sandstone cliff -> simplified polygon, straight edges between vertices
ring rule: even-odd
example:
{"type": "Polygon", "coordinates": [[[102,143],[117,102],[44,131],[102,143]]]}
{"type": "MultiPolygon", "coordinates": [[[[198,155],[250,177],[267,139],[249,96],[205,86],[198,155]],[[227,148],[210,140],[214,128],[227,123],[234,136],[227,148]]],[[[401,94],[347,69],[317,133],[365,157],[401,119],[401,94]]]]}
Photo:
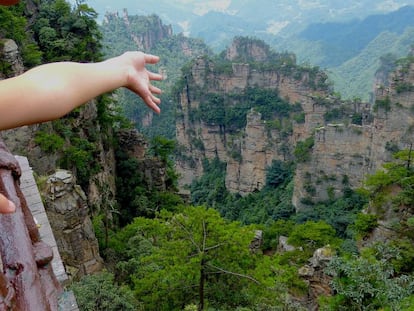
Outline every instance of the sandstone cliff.
{"type": "Polygon", "coordinates": [[[290,55],[272,54],[266,46],[259,42],[252,42],[236,39],[226,52],[227,61],[224,65],[204,57],[196,58],[183,81],[183,88],[179,96],[178,115],[176,123],[176,137],[183,150],[175,163],[181,178],[180,183],[182,187],[203,174],[202,160],[217,157],[227,164],[226,187],[232,192],[246,194],[264,186],[266,169],[274,159],[290,159],[295,143],[309,136],[314,128],[324,123],[323,115],[328,110],[326,106],[318,103],[319,98],[327,96],[326,77],[323,73],[296,66],[294,58],[290,55]],[[304,122],[287,121],[276,114],[272,119],[250,108],[246,113],[246,123],[244,127],[234,130],[230,121],[227,126],[197,118],[198,113],[213,94],[225,94],[222,101],[217,105],[242,110],[247,108],[240,98],[252,87],[277,93],[279,97],[293,105],[297,104],[305,118],[304,122]],[[242,58],[237,51],[248,49],[249,54],[243,59],[250,62],[233,62],[242,58]],[[278,126],[272,126],[272,121],[283,123],[278,126]],[[264,62],[260,68],[255,65],[259,62],[264,62]]]}
{"type": "Polygon", "coordinates": [[[227,164],[226,177],[226,186],[229,191],[243,195],[262,188],[266,179],[266,170],[274,159],[283,160],[293,160],[293,151],[299,142],[313,136],[314,144],[309,153],[310,159],[298,163],[294,179],[295,188],[292,201],[297,210],[306,208],[315,202],[322,201],[340,196],[347,187],[355,188],[360,186],[366,175],[372,173],[392,158],[392,151],[407,148],[411,142],[413,122],[413,64],[406,65],[391,77],[390,87],[377,86],[375,105],[356,101],[344,101],[332,95],[326,83],[323,73],[297,66],[290,55],[274,54],[260,42],[236,39],[224,54],[225,61],[200,57],[194,61],[182,80],[176,124],[177,140],[181,147],[176,166],[181,177],[180,184],[182,189],[203,174],[202,159],[212,159],[216,157],[227,164]],[[250,107],[245,115],[245,126],[235,129],[230,121],[226,123],[208,118],[203,110],[215,109],[215,113],[228,117],[229,109],[247,110],[240,97],[245,96],[251,88],[274,91],[292,106],[299,104],[304,118],[299,122],[297,116],[291,112],[289,121],[276,114],[269,117],[250,107]],[[216,107],[211,104],[216,95],[216,107]]]}
{"type": "Polygon", "coordinates": [[[307,208],[305,202],[309,203],[328,199],[331,196],[339,196],[345,187],[355,188],[361,186],[363,181],[367,174],[371,174],[381,168],[383,164],[392,160],[392,153],[398,150],[408,149],[413,140],[412,131],[414,124],[414,115],[412,107],[414,102],[414,64],[408,63],[398,69],[390,78],[389,87],[378,86],[376,90],[376,97],[374,106],[359,106],[367,120],[362,125],[346,124],[329,124],[315,129],[315,142],[312,152],[311,160],[305,163],[299,163],[296,172],[293,202],[297,209],[307,208]]]}
{"type": "Polygon", "coordinates": [[[146,51],[150,51],[154,47],[156,43],[168,37],[172,36],[172,25],[163,25],[161,19],[156,16],[152,16],[144,21],[143,19],[139,24],[142,29],[136,29],[137,25],[134,21],[141,18],[138,16],[132,16],[128,15],[127,9],[123,9],[121,17],[118,12],[114,13],[107,13],[104,18],[103,23],[104,24],[114,23],[119,25],[126,30],[127,34],[123,34],[130,38],[135,45],[138,50],[146,51]]]}

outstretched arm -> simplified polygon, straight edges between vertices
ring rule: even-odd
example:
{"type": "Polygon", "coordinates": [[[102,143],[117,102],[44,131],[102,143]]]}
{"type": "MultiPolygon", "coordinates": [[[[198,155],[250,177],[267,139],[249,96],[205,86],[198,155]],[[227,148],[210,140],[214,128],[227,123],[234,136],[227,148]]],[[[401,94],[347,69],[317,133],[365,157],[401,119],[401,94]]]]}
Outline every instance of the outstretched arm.
{"type": "Polygon", "coordinates": [[[0,130],[11,128],[19,126],[52,120],[60,117],[97,96],[121,87],[126,87],[141,97],[149,108],[159,113],[160,100],[153,94],[160,94],[162,90],[150,84],[151,80],[161,80],[163,76],[146,70],[146,64],[154,64],[158,62],[159,57],[139,52],[127,52],[120,56],[98,63],[79,63],[65,62],[42,65],[28,71],[20,76],[0,81],[0,130]]]}
{"type": "MultiPolygon", "coordinates": [[[[159,113],[160,99],[153,94],[160,94],[162,90],[150,84],[151,80],[161,80],[163,76],[151,72],[146,69],[146,64],[154,64],[158,62],[159,57],[139,52],[127,52],[120,56],[98,63],[84,64],[67,62],[47,64],[32,69],[17,77],[0,81],[0,130],[41,122],[52,120],[60,117],[97,96],[121,87],[126,87],[141,97],[149,108],[159,113]]],[[[15,205],[0,193],[0,213],[10,213],[15,211],[15,205]]]]}

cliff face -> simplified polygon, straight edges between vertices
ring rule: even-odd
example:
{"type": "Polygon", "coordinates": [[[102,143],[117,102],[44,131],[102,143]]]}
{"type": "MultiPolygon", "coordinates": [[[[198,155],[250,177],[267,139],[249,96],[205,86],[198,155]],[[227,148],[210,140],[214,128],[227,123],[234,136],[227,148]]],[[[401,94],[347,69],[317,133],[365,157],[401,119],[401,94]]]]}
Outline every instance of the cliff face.
{"type": "Polygon", "coordinates": [[[150,51],[153,46],[158,42],[165,38],[172,36],[173,31],[171,25],[163,25],[161,19],[156,16],[152,16],[145,21],[144,24],[140,23],[141,29],[135,29],[136,25],[131,19],[138,19],[138,16],[129,16],[128,11],[124,8],[121,18],[118,12],[114,13],[107,13],[103,21],[104,24],[108,24],[112,22],[120,23],[122,28],[124,28],[127,33],[127,36],[129,36],[135,44],[138,50],[146,51],[150,51]]]}
{"type": "Polygon", "coordinates": [[[307,161],[298,163],[294,181],[293,203],[297,210],[307,208],[309,203],[330,199],[340,196],[347,187],[355,188],[360,186],[366,175],[372,173],[392,158],[392,154],[397,149],[408,148],[411,141],[414,118],[412,106],[414,100],[413,83],[413,65],[407,65],[392,76],[388,87],[378,87],[376,91],[376,102],[375,106],[357,101],[343,101],[331,95],[323,85],[323,75],[300,69],[283,61],[280,66],[269,66],[255,67],[254,61],[268,64],[270,51],[251,44],[240,49],[237,39],[224,55],[232,64],[224,70],[221,64],[205,58],[198,58],[187,73],[179,96],[178,115],[176,126],[177,139],[182,148],[176,163],[177,170],[181,176],[180,184],[181,188],[203,174],[202,160],[217,157],[227,164],[226,177],[226,186],[229,191],[243,195],[262,188],[266,180],[266,168],[270,166],[273,160],[289,160],[294,158],[293,151],[299,142],[313,136],[314,142],[307,161]],[[300,104],[303,117],[301,122],[283,120],[276,114],[272,118],[252,109],[247,112],[245,127],[235,130],[228,124],[224,125],[200,118],[200,111],[211,102],[211,95],[222,94],[220,104],[214,109],[221,109],[219,105],[241,107],[234,94],[245,95],[250,87],[274,91],[291,105],[300,104]],[[244,55],[245,62],[234,62],[243,58],[239,52],[248,49],[248,53],[244,55]],[[279,126],[272,126],[275,122],[279,122],[279,126]]]}
{"type": "MultiPolygon", "coordinates": [[[[325,200],[332,196],[340,195],[345,187],[358,188],[367,174],[371,174],[382,167],[384,163],[392,160],[392,153],[397,150],[408,149],[413,141],[414,112],[412,108],[414,101],[413,85],[414,81],[414,64],[409,64],[399,70],[390,77],[389,88],[378,87],[376,93],[376,102],[372,110],[372,121],[366,122],[361,126],[338,124],[327,125],[316,129],[315,134],[315,143],[310,161],[306,163],[300,163],[297,168],[295,179],[295,190],[293,200],[294,205],[299,209],[307,207],[303,203],[303,197],[315,201],[325,200]]],[[[368,113],[370,107],[362,107],[366,112],[365,114],[369,120],[368,113]]]]}
{"type": "MultiPolygon", "coordinates": [[[[216,157],[227,163],[226,187],[231,191],[246,194],[264,186],[266,169],[274,159],[284,160],[290,156],[297,141],[302,140],[310,135],[314,127],[323,124],[323,115],[326,110],[325,106],[317,104],[317,97],[326,96],[326,89],[312,87],[309,83],[309,72],[305,70],[301,71],[293,65],[281,63],[279,67],[272,66],[272,57],[265,48],[249,44],[249,59],[266,62],[269,66],[262,70],[248,63],[232,63],[230,68],[222,70],[217,63],[205,58],[199,58],[194,62],[188,75],[186,75],[183,89],[179,96],[178,116],[176,126],[176,137],[183,150],[176,164],[178,172],[181,176],[180,186],[189,184],[203,173],[202,160],[216,157]],[[229,96],[219,105],[230,105],[237,108],[240,104],[233,94],[243,94],[253,87],[277,92],[279,97],[293,104],[299,104],[305,116],[305,121],[300,124],[282,126],[282,128],[271,127],[261,114],[253,109],[246,113],[246,124],[244,128],[237,130],[213,122],[206,122],[195,117],[206,102],[205,94],[225,94],[229,96]],[[286,136],[284,127],[290,127],[290,133],[286,136]]],[[[226,58],[237,60],[240,42],[236,40],[226,53],[226,58]]],[[[323,83],[327,77],[318,72],[313,78],[323,83]]],[[[288,58],[286,62],[292,60],[288,58]]]]}

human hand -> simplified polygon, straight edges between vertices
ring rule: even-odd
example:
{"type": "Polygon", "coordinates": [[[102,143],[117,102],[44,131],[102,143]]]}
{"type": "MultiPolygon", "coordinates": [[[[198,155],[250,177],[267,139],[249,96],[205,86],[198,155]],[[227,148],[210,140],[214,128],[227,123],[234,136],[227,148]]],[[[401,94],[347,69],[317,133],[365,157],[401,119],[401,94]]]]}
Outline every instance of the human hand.
{"type": "Polygon", "coordinates": [[[140,96],[144,101],[148,107],[158,114],[160,113],[160,109],[158,106],[162,101],[153,94],[161,94],[161,90],[157,87],[151,85],[151,80],[159,81],[163,79],[161,74],[154,73],[146,69],[146,64],[155,64],[159,61],[159,57],[157,56],[140,52],[127,52],[120,56],[127,65],[127,78],[125,87],[140,96]]]}
{"type": "Polygon", "coordinates": [[[16,207],[14,203],[6,198],[4,195],[0,194],[0,214],[7,214],[12,213],[15,211],[16,207]]]}

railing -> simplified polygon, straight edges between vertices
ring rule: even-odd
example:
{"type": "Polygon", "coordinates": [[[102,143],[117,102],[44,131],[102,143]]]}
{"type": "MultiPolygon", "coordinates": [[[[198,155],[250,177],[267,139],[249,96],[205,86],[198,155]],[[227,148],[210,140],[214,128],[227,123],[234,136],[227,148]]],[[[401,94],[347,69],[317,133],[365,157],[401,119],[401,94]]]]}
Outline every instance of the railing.
{"type": "Polygon", "coordinates": [[[51,262],[53,255],[52,249],[40,240],[39,231],[19,186],[20,168],[14,156],[9,152],[4,143],[0,140],[0,192],[14,202],[16,206],[16,212],[12,214],[6,214],[0,215],[0,251],[2,267],[0,274],[0,311],[6,310],[19,311],[58,311],[58,298],[62,291],[61,287],[52,269],[51,262]]]}

